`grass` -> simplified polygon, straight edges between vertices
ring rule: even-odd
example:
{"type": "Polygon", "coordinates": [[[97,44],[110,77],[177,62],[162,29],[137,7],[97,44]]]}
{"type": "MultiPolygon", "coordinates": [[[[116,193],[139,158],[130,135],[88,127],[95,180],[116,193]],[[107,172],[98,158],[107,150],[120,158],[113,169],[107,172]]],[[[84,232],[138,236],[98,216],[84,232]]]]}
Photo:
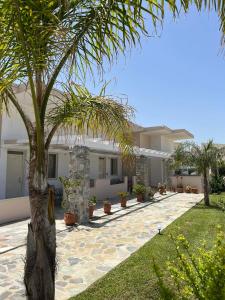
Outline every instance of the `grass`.
{"type": "Polygon", "coordinates": [[[200,245],[203,240],[205,240],[209,248],[212,246],[218,231],[217,225],[220,225],[225,232],[225,213],[216,206],[217,201],[222,198],[225,200],[225,194],[218,195],[211,195],[212,207],[205,207],[203,203],[197,205],[175,221],[164,230],[162,235],[157,235],[155,237],[113,270],[97,281],[82,293],[70,299],[71,300],[107,300],[112,299],[121,300],[130,299],[134,300],[149,299],[160,299],[159,294],[156,277],[153,270],[153,265],[152,261],[153,257],[162,270],[166,268],[166,262],[175,258],[175,248],[169,237],[171,233],[175,236],[181,233],[185,235],[190,242],[194,251],[196,247],[200,245]]]}

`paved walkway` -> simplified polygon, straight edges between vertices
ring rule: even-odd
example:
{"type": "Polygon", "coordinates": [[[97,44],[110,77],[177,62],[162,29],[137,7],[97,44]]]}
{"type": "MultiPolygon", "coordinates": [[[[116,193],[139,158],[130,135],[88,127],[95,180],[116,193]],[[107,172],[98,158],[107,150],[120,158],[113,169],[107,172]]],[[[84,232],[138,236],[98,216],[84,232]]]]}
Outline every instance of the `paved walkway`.
{"type": "MultiPolygon", "coordinates": [[[[129,207],[126,209],[121,209],[119,205],[113,205],[113,214],[109,216],[105,216],[101,208],[95,212],[95,219],[87,226],[80,226],[70,229],[66,229],[62,220],[57,220],[57,253],[58,269],[56,279],[56,300],[63,300],[84,290],[91,284],[128,257],[149,240],[157,233],[157,225],[160,224],[164,228],[202,199],[202,195],[186,194],[177,194],[167,193],[167,196],[157,196],[154,202],[137,203],[135,199],[129,201],[129,207]]],[[[25,239],[28,221],[24,221],[0,227],[0,299],[15,300],[25,299],[23,283],[23,270],[25,251],[25,239]]]]}

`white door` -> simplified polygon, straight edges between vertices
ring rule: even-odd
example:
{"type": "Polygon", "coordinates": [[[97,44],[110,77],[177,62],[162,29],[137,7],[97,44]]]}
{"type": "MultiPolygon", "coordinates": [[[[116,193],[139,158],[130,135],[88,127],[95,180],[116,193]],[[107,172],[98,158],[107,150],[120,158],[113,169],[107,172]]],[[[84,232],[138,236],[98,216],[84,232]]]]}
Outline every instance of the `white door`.
{"type": "Polygon", "coordinates": [[[24,153],[20,152],[9,151],[7,155],[7,168],[6,189],[6,198],[10,198],[19,197],[23,195],[23,154],[24,153]]]}

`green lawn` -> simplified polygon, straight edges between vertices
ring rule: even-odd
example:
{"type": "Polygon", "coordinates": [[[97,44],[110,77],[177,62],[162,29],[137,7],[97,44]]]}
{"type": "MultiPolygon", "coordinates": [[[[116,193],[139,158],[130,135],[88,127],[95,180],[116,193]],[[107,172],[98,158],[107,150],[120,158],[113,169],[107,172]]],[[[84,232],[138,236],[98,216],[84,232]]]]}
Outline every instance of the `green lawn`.
{"type": "MultiPolygon", "coordinates": [[[[76,300],[104,300],[119,299],[123,300],[128,299],[137,300],[146,299],[159,299],[158,287],[157,286],[156,277],[152,269],[152,258],[154,257],[158,265],[164,270],[166,262],[167,261],[175,257],[175,251],[173,243],[169,240],[169,234],[173,232],[174,236],[180,233],[184,234],[191,243],[193,249],[200,244],[202,240],[206,240],[208,247],[212,246],[215,237],[217,233],[217,225],[221,225],[223,231],[225,231],[225,213],[214,206],[207,208],[201,203],[190,210],[174,222],[163,231],[163,235],[157,235],[140,249],[126,260],[102,278],[89,287],[87,290],[71,299],[76,300]]],[[[225,200],[225,194],[218,196],[213,194],[211,197],[212,204],[215,204],[222,196],[225,200]]]]}

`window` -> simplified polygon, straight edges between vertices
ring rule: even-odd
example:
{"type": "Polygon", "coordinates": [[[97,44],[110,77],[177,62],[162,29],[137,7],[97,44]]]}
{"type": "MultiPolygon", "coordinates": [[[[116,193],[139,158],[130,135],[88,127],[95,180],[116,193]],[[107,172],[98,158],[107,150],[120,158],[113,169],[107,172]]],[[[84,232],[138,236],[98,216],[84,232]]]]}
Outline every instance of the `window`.
{"type": "Polygon", "coordinates": [[[48,178],[56,178],[57,176],[56,168],[57,166],[57,155],[55,154],[49,154],[48,159],[48,178]]]}
{"type": "Polygon", "coordinates": [[[102,179],[106,178],[106,159],[102,157],[100,157],[99,160],[99,178],[102,179]]]}
{"type": "Polygon", "coordinates": [[[191,167],[182,167],[180,168],[175,170],[174,173],[175,177],[176,175],[181,176],[194,176],[199,175],[197,170],[195,169],[197,168],[191,167]]]}
{"type": "Polygon", "coordinates": [[[116,158],[111,158],[111,175],[113,176],[118,175],[118,159],[116,158]]]}

